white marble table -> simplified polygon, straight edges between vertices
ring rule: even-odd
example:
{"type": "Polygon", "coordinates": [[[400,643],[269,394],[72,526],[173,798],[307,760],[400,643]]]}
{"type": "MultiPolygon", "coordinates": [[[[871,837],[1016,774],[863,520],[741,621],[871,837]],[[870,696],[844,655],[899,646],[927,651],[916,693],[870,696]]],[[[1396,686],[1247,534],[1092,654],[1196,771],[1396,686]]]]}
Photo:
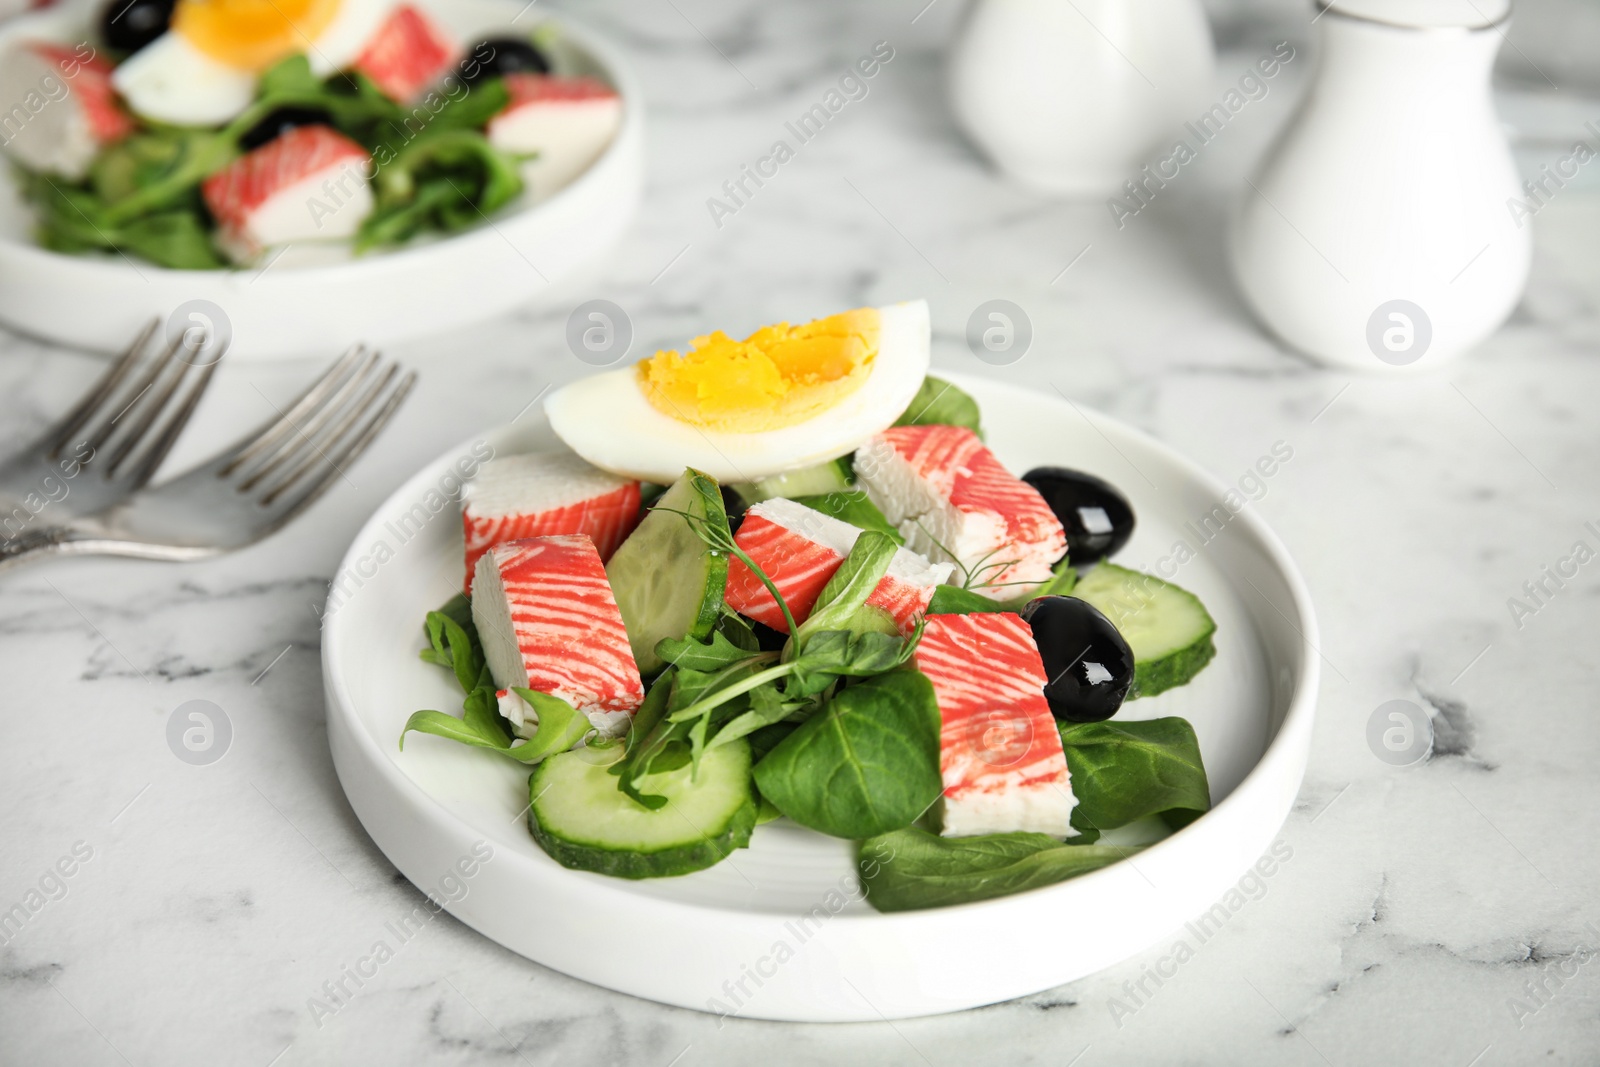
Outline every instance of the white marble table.
{"type": "MultiPolygon", "coordinates": [[[[1311,58],[1304,50],[1267,97],[1120,232],[1102,203],[1053,203],[998,181],[957,136],[941,102],[939,54],[955,3],[889,5],[617,2],[584,11],[630,50],[649,94],[651,175],[642,219],[598,275],[551,290],[527,312],[393,352],[422,371],[421,389],[377,448],[299,524],[257,548],[199,566],[72,560],[1,576],[0,911],[43,886],[54,894],[0,944],[0,1062],[8,1064],[454,1064],[1021,1063],[1574,1064],[1600,1061],[1600,905],[1597,579],[1588,566],[1517,629],[1506,603],[1600,521],[1594,397],[1600,394],[1600,197],[1570,190],[1537,217],[1534,279],[1511,323],[1447,375],[1399,383],[1325,373],[1261,335],[1231,289],[1220,247],[1223,212],[1241,172],[1291,105],[1311,58]],[[409,941],[330,1018],[307,1005],[420,897],[371,844],[347,807],[331,767],[322,720],[317,604],[356,526],[405,475],[455,441],[514,415],[546,384],[584,371],[562,343],[566,314],[578,300],[606,296],[628,309],[643,349],[721,324],[733,328],[925,294],[933,305],[939,366],[982,372],[961,336],[976,303],[1003,296],[1028,310],[1037,338],[1023,361],[989,371],[1023,383],[1068,382],[1075,397],[1144,428],[1230,481],[1279,439],[1295,452],[1256,507],[1295,552],[1319,603],[1326,665],[1313,755],[1299,806],[1280,836],[1293,858],[1175,970],[1164,945],[1096,976],[1010,1004],[894,1025],[808,1026],[717,1019],[600,990],[524,961],[442,915],[409,941]],[[870,89],[718,228],[705,204],[879,39],[896,52],[870,89]],[[1438,738],[1431,759],[1400,769],[1376,759],[1364,738],[1369,715],[1391,698],[1431,708],[1438,738]],[[165,740],[169,713],[197,698],[223,707],[234,729],[226,759],[201,768],[178,761],[165,740]]],[[[97,361],[16,336],[0,336],[0,445],[25,437],[67,402],[97,361]]],[[[215,447],[297,387],[311,364],[227,366],[173,463],[215,447]]],[[[1285,23],[1225,22],[1220,85],[1286,33],[1302,46],[1309,35],[1297,9],[1285,23]]]]}

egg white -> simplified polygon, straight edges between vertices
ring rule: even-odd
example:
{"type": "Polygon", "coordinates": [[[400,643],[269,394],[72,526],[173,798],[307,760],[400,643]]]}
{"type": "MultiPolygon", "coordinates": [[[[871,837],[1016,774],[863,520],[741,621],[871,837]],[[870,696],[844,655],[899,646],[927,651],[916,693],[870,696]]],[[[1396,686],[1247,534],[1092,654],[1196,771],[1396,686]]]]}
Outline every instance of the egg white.
{"type": "Polygon", "coordinates": [[[208,126],[223,124],[243,112],[254,101],[256,74],[233,68],[203,53],[180,34],[169,30],[116,67],[111,82],[136,114],[151,120],[183,126],[208,126]]]}
{"type": "MultiPolygon", "coordinates": [[[[235,68],[205,54],[180,33],[168,31],[118,66],[113,75],[113,84],[135,113],[154,121],[191,126],[221,125],[240,115],[254,100],[258,74],[235,68]]],[[[321,78],[353,64],[396,5],[399,0],[344,0],[332,21],[303,47],[314,74],[321,78]]]]}
{"type": "Polygon", "coordinates": [[[861,386],[834,405],[800,423],[774,430],[746,433],[706,430],[667,416],[651,405],[638,385],[634,366],[590,376],[556,390],[545,402],[545,412],[556,434],[590,464],[618,474],[667,485],[692,466],[724,482],[746,482],[830,460],[851,452],[870,437],[891,425],[913,400],[929,367],[930,323],[927,302],[918,300],[880,308],[879,348],[872,367],[861,386]]]}
{"type": "Polygon", "coordinates": [[[305,50],[314,75],[320,78],[351,66],[391,13],[400,0],[344,0],[334,18],[305,50]]]}

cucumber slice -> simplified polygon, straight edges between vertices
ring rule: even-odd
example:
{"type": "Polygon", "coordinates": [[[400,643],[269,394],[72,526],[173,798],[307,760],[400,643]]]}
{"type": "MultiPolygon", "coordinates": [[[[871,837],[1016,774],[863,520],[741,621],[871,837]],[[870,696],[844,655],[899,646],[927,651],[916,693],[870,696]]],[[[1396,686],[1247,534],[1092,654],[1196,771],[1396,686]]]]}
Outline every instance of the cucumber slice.
{"type": "Polygon", "coordinates": [[[1112,620],[1135,655],[1135,678],[1128,698],[1150,696],[1187,683],[1209,663],[1216,653],[1212,637],[1217,626],[1196,596],[1177,586],[1144,573],[1101,562],[1080,579],[1070,594],[1088,602],[1112,620]]]}
{"type": "Polygon", "coordinates": [[[762,479],[752,483],[741,483],[733,487],[746,502],[752,505],[766,499],[780,497],[792,499],[805,496],[816,496],[849,489],[855,484],[849,456],[762,479]]]}
{"type": "Polygon", "coordinates": [[[727,529],[727,518],[716,480],[692,468],[668,489],[606,564],[606,573],[629,637],[632,653],[643,676],[653,675],[665,665],[654,649],[662,638],[688,638],[699,641],[709,635],[721,612],[729,562],[725,555],[712,552],[690,525],[683,511],[727,529]]]}
{"type": "Polygon", "coordinates": [[[751,783],[751,758],[748,743],[742,739],[708,750],[702,758],[697,781],[689,766],[644,775],[639,784],[644,793],[666,796],[668,803],[656,810],[647,809],[618,790],[618,778],[607,769],[623,755],[622,745],[590,746],[547,758],[531,774],[529,822],[532,835],[545,852],[565,867],[634,879],[682,875],[712,866],[748,842],[759,812],[751,783]]]}

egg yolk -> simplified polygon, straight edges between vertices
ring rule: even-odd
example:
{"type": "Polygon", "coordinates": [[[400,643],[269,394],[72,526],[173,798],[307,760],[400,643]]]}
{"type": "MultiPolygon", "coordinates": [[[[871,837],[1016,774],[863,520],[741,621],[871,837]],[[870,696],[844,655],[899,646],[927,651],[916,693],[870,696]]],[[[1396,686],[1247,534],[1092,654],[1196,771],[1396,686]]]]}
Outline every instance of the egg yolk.
{"type": "Polygon", "coordinates": [[[261,71],[292,54],[309,51],[313,40],[330,24],[339,9],[341,0],[178,0],[171,27],[205,55],[238,70],[261,71]]]}
{"type": "Polygon", "coordinates": [[[695,339],[686,355],[669,349],[637,364],[638,384],[653,407],[671,417],[704,428],[728,432],[758,432],[785,427],[809,419],[857,390],[869,373],[878,351],[879,319],[877,310],[865,307],[793,327],[786,323],[763,327],[740,342],[719,331],[695,339]]]}

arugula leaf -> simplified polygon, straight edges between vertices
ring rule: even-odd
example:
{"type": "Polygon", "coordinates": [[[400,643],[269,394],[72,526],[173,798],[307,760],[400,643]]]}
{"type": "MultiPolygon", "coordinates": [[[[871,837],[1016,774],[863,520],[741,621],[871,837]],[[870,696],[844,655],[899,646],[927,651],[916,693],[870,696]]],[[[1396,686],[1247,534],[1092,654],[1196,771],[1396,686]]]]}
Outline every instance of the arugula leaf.
{"type": "Polygon", "coordinates": [[[711,674],[679,665],[667,668],[652,687],[647,704],[659,690],[667,694],[660,705],[652,704],[649,715],[654,721],[641,741],[630,745],[625,759],[614,766],[611,772],[620,776],[619,790],[653,811],[666,803],[665,797],[642,793],[638,785],[645,774],[673,769],[685,762],[693,762],[696,769],[709,744],[711,725],[743,712],[749,703],[743,694],[765,682],[756,671],[757,681],[751,683],[751,671],[772,659],[772,654],[761,654],[711,674]]]}
{"type": "Polygon", "coordinates": [[[441,610],[429,612],[426,618],[425,628],[431,647],[420,652],[420,659],[453,669],[459,685],[470,694],[477,686],[486,665],[480,642],[470,616],[470,608],[464,616],[456,602],[452,601],[441,610]]]}
{"type": "Polygon", "coordinates": [[[1193,821],[1210,808],[1208,784],[1194,730],[1187,721],[1177,716],[1144,721],[1065,723],[1059,725],[1074,794],[1079,801],[1072,814],[1072,826],[1084,830],[1108,830],[1156,813],[1175,829],[1193,821]]]}
{"type": "MultiPolygon", "coordinates": [[[[36,210],[38,241],[43,247],[72,254],[97,249],[125,251],[172,269],[210,269],[221,265],[201,216],[198,199],[192,188],[179,189],[169,203],[154,205],[144,216],[120,223],[113,220],[105,202],[92,191],[64,184],[39,174],[26,182],[25,190],[36,210]]],[[[138,165],[129,163],[130,170],[138,165]]]]}
{"type": "Polygon", "coordinates": [[[897,545],[904,545],[904,538],[862,490],[852,489],[794,498],[796,502],[846,522],[860,529],[878,532],[890,538],[897,545]]]}
{"type": "Polygon", "coordinates": [[[626,741],[624,758],[609,767],[609,772],[619,778],[618,789],[645,808],[655,811],[666,804],[665,796],[643,794],[638,786],[639,780],[673,740],[674,725],[663,720],[676,685],[676,668],[668,666],[655,680],[633,719],[626,741]]]}
{"type": "Polygon", "coordinates": [[[965,427],[974,431],[981,439],[983,435],[980,423],[980,413],[976,401],[953,384],[931,376],[926,376],[916,395],[904,413],[895,421],[894,426],[933,425],[947,425],[965,427]]]}
{"type": "Polygon", "coordinates": [[[124,224],[116,233],[116,244],[122,249],[166,268],[196,270],[220,268],[223,264],[216,251],[209,233],[197,212],[178,210],[151,214],[124,224]]]}
{"type": "Polygon", "coordinates": [[[407,238],[425,226],[452,232],[476,225],[523,193],[524,184],[515,160],[492,146],[476,129],[452,129],[435,123],[378,167],[374,180],[376,210],[363,223],[355,244],[358,252],[407,238]]]}
{"type": "Polygon", "coordinates": [[[510,104],[510,93],[502,78],[481,80],[473,85],[468,94],[450,99],[434,114],[427,128],[431,130],[481,129],[510,104]]]}
{"type": "Polygon", "coordinates": [[[826,705],[768,753],[753,770],[759,793],[794,821],[827,834],[848,838],[864,838],[909,825],[938,799],[942,791],[939,757],[940,714],[930,681],[920,673],[907,670],[874,677],[838,692],[826,705]]]}
{"type": "Polygon", "coordinates": [[[237,134],[199,130],[171,130],[160,133],[171,140],[171,157],[158,173],[145,173],[139,185],[127,195],[105,205],[103,215],[107,230],[114,230],[161,209],[171,208],[193,198],[198,184],[230,163],[238,156],[237,134]]]}
{"type": "MultiPolygon", "coordinates": [[[[657,655],[669,664],[700,671],[716,671],[760,653],[758,649],[752,650],[736,644],[725,635],[720,626],[713,631],[707,643],[684,638],[665,638],[658,642],[655,649],[657,655]]],[[[749,639],[755,640],[752,632],[749,639]]]]}
{"type": "Polygon", "coordinates": [[[731,644],[748,652],[761,652],[760,641],[750,623],[725,604],[720,607],[723,613],[716,624],[715,630],[727,638],[731,644]]]}
{"type": "MultiPolygon", "coordinates": [[[[629,730],[625,738],[625,753],[630,754],[645,742],[665,714],[672,687],[674,669],[669,666],[652,683],[643,701],[630,722],[629,730]]],[[[621,775],[621,763],[613,765],[613,773],[621,775]]]]}
{"type": "Polygon", "coordinates": [[[474,689],[464,699],[464,714],[462,720],[480,736],[492,740],[497,748],[509,748],[512,740],[498,706],[497,691],[492,682],[474,689]]]}
{"type": "Polygon", "coordinates": [[[1019,612],[1030,601],[1038,597],[1050,595],[1070,595],[1078,580],[1078,573],[1064,557],[1052,570],[1052,577],[1032,592],[1008,600],[995,600],[969,589],[948,585],[937,586],[927,611],[928,614],[966,614],[992,612],[1019,612]]]}
{"type": "Polygon", "coordinates": [[[780,723],[803,712],[811,706],[811,701],[785,699],[775,686],[763,686],[750,691],[749,696],[750,709],[726,722],[707,745],[708,750],[780,723]]]}
{"type": "Polygon", "coordinates": [[[953,905],[995,898],[1064,881],[1121,860],[1137,849],[1085,844],[1066,844],[1045,834],[1018,832],[946,839],[918,828],[899,830],[861,842],[857,867],[870,905],[883,913],[953,905]]]}
{"type": "Polygon", "coordinates": [[[403,750],[405,735],[414,731],[443,737],[476,747],[505,751],[507,746],[496,741],[494,737],[482,733],[476,725],[455,716],[434,710],[421,710],[411,715],[402,731],[399,747],[403,750]]]}
{"type": "Polygon", "coordinates": [[[587,717],[565,700],[527,688],[513,687],[512,691],[517,693],[533,708],[539,719],[533,738],[508,748],[507,754],[524,763],[533,764],[545,758],[571,749],[594,729],[587,717]]]}
{"type": "Polygon", "coordinates": [[[1052,568],[1052,577],[1032,593],[1015,601],[1019,608],[1025,605],[1027,601],[1038,597],[1052,595],[1069,595],[1076,586],[1079,574],[1069,563],[1068,558],[1064,558],[1052,568]]]}
{"type": "Polygon", "coordinates": [[[476,639],[476,631],[472,613],[471,602],[467,595],[460,593],[456,593],[436,610],[454,620],[465,629],[476,639]]]}
{"type": "Polygon", "coordinates": [[[530,765],[571,748],[594,730],[586,717],[565,700],[525,688],[513,688],[538,714],[538,726],[532,739],[513,744],[500,719],[495,689],[490,685],[474,689],[464,701],[464,715],[460,718],[433,710],[415,711],[401,732],[400,747],[403,751],[405,735],[413,731],[440,736],[476,747],[491,749],[530,765]]]}

